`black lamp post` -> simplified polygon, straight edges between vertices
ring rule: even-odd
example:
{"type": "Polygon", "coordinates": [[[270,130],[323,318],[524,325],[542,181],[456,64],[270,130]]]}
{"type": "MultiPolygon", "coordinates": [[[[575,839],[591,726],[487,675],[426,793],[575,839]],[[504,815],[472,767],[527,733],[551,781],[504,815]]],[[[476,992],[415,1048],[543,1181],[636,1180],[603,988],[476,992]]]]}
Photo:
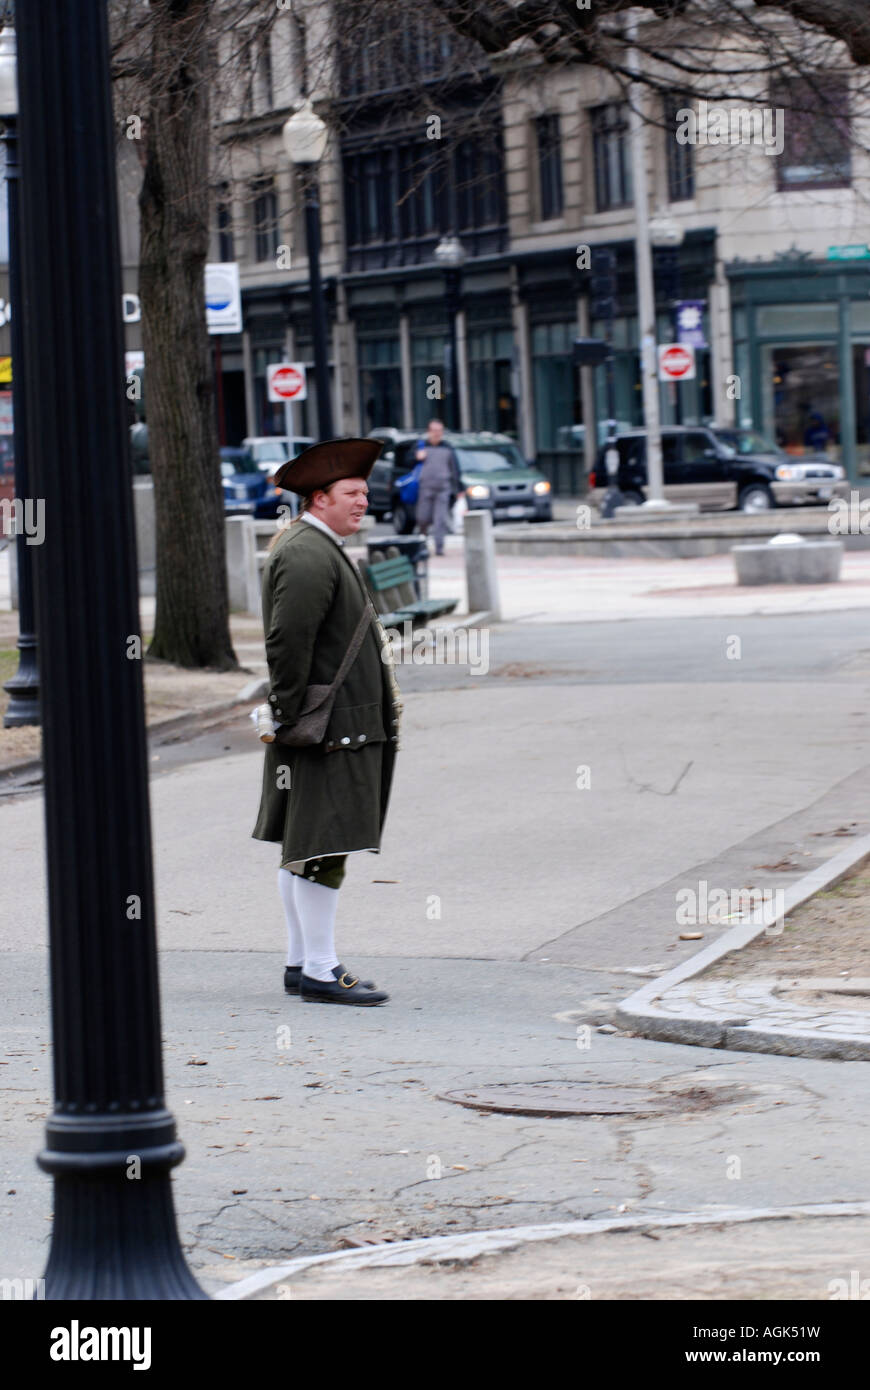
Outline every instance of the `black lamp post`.
{"type": "Polygon", "coordinates": [[[461,428],[461,417],[459,393],[459,368],[457,346],[457,318],[461,305],[461,270],[466,258],[466,252],[459,238],[452,233],[442,237],[435,249],[434,257],[445,270],[445,297],[449,328],[448,357],[449,394],[451,398],[450,425],[455,431],[461,428]]]}
{"type": "MultiPolygon", "coordinates": [[[[25,386],[22,364],[22,327],[25,317],[21,289],[18,196],[18,161],[16,47],[14,30],[6,27],[0,35],[0,123],[5,151],[5,172],[7,191],[9,262],[9,299],[13,311],[10,323],[11,350],[13,370],[13,405],[15,468],[15,495],[18,506],[23,510],[28,502],[38,509],[42,503],[31,495],[29,470],[25,386]]],[[[37,640],[34,628],[31,549],[21,515],[15,544],[18,581],[19,634],[18,639],[19,663],[17,672],[3,686],[10,696],[4,716],[4,727],[39,725],[40,718],[37,640]]]]}
{"type": "Polygon", "coordinates": [[[43,673],[45,803],[55,1103],[38,1163],[54,1177],[54,1224],[44,1286],[47,1299],[205,1299],[183,1258],[176,1229],[169,1170],[184,1157],[163,1093],[154,901],[133,505],[124,394],[120,264],[105,0],[65,0],[62,5],[23,5],[18,15],[23,303],[23,377],[27,391],[33,491],[45,500],[45,542],[34,550],[36,605],[43,673]]]}
{"type": "Polygon", "coordinates": [[[319,436],[321,440],[334,437],[327,336],[327,320],[320,265],[320,211],[317,181],[317,168],[325,151],[328,135],[326,124],[312,111],[310,103],[307,99],[284,125],[282,135],[285,149],[292,164],[299,169],[304,186],[305,203],[306,243],[309,268],[311,312],[317,398],[319,436]]]}

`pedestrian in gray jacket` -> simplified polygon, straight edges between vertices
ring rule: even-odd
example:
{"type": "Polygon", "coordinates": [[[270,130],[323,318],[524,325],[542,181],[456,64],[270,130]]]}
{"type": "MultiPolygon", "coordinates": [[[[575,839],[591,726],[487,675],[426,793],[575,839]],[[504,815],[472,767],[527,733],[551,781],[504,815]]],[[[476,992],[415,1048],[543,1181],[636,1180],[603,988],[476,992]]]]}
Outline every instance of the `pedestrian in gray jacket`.
{"type": "Polygon", "coordinates": [[[443,443],[444,427],[440,420],[432,419],[429,423],[425,442],[417,452],[417,461],[423,464],[420,476],[416,516],[418,528],[423,535],[434,534],[436,556],[444,555],[444,540],[448,527],[448,515],[450,508],[462,489],[461,477],[457,458],[453,447],[443,443]]]}

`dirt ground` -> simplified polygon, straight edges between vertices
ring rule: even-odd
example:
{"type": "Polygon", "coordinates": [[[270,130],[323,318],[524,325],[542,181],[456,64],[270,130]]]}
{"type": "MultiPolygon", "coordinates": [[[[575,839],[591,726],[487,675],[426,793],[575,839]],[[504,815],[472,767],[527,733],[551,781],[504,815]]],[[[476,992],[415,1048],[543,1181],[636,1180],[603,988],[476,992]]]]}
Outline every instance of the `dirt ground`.
{"type": "MultiPolygon", "coordinates": [[[[772,976],[865,978],[870,976],[870,866],[866,865],[828,890],[817,894],[787,918],[780,935],[762,935],[753,943],[720,959],[701,978],[768,978],[772,976]]],[[[849,1001],[849,1007],[860,1007],[860,999],[849,1001]]]]}
{"type": "MultiPolygon", "coordinates": [[[[144,666],[147,721],[148,725],[221,703],[235,701],[243,687],[264,671],[262,624],[255,618],[233,614],[231,621],[231,634],[241,669],[234,672],[192,671],[168,663],[146,660],[144,666]]],[[[41,728],[33,726],[6,729],[0,726],[0,769],[25,761],[41,758],[41,728]]],[[[0,612],[0,721],[5,711],[8,696],[1,685],[17,671],[18,612],[0,612]]],[[[147,647],[151,634],[146,629],[143,633],[143,646],[147,647]]]]}

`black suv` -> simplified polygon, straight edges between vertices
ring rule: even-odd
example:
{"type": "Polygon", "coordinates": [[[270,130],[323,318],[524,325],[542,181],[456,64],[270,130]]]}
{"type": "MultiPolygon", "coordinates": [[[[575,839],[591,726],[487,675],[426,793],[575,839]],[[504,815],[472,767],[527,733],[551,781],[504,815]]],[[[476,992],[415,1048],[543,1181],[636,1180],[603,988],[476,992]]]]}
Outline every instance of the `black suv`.
{"type": "MultiPolygon", "coordinates": [[[[778,505],[827,504],[833,496],[845,496],[849,488],[844,469],[821,455],[792,456],[753,430],[713,426],[662,428],[664,498],[670,501],[696,502],[704,510],[740,509],[747,512],[761,512],[778,505]]],[[[638,429],[617,436],[616,447],[619,454],[618,486],[628,505],[644,502],[646,485],[646,432],[638,429]]],[[[605,462],[606,446],[600,449],[595,470],[589,476],[590,502],[599,503],[608,484],[605,462]]]]}

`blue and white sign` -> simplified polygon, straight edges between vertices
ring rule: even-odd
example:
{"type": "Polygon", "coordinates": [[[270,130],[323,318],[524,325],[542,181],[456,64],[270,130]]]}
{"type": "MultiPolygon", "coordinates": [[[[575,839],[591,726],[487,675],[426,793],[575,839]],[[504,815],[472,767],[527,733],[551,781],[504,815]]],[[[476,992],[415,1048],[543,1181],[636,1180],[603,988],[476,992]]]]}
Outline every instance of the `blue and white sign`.
{"type": "Polygon", "coordinates": [[[205,286],[206,314],[209,334],[238,333],[242,331],[242,317],[239,272],[239,264],[234,262],[208,263],[205,269],[205,286]]]}
{"type": "Polygon", "coordinates": [[[703,317],[706,301],[702,300],[686,300],[677,302],[676,311],[676,319],[677,339],[679,343],[697,348],[706,348],[708,345],[704,336],[703,317]]]}

